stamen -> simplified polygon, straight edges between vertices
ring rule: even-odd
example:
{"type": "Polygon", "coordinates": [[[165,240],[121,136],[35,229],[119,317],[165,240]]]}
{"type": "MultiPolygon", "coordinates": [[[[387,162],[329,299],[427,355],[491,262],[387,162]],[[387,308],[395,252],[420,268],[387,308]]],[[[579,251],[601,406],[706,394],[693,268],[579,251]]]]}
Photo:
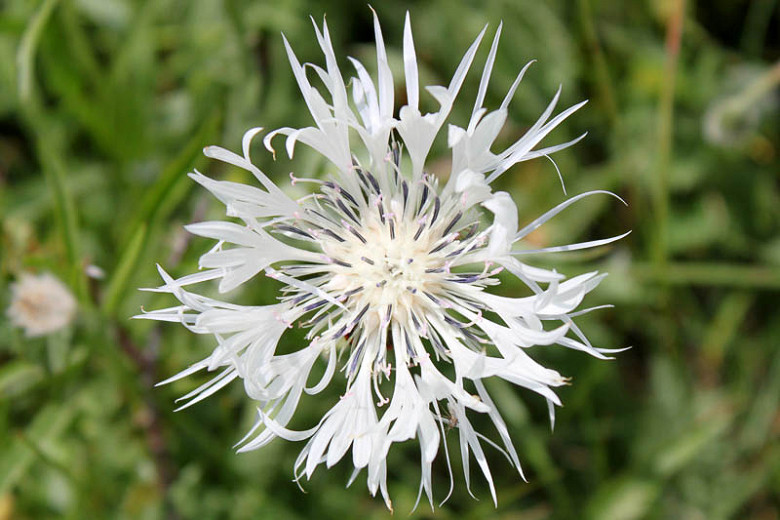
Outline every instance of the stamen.
{"type": "Polygon", "coordinates": [[[366,174],[370,183],[377,194],[380,194],[381,192],[378,182],[374,176],[369,172],[367,170],[366,174]]]}
{"type": "Polygon", "coordinates": [[[441,300],[440,300],[433,295],[428,292],[424,292],[425,296],[427,297],[433,302],[438,305],[442,305],[442,304],[441,300]]]}
{"type": "Polygon", "coordinates": [[[415,216],[419,215],[422,209],[423,208],[428,196],[429,190],[427,183],[423,183],[423,190],[417,212],[416,212],[415,216]]]}
{"type": "Polygon", "coordinates": [[[342,297],[345,299],[350,297],[358,293],[363,290],[363,285],[359,287],[351,290],[343,294],[342,297]]]}
{"type": "Polygon", "coordinates": [[[466,326],[462,323],[447,315],[444,316],[444,321],[455,327],[459,329],[460,329],[466,326]]]}
{"type": "Polygon", "coordinates": [[[352,195],[346,190],[339,185],[333,182],[329,181],[323,184],[334,191],[340,196],[346,199],[354,205],[359,207],[359,205],[352,195]]]}
{"type": "Polygon", "coordinates": [[[311,329],[307,337],[308,339],[314,333],[317,327],[324,319],[329,317],[329,314],[326,312],[321,312],[305,322],[301,323],[301,327],[310,327],[311,329]]]}
{"type": "Polygon", "coordinates": [[[394,143],[392,148],[391,150],[393,163],[398,167],[400,168],[400,159],[401,153],[400,146],[398,143],[394,143]]]}
{"type": "Polygon", "coordinates": [[[363,308],[353,320],[350,324],[349,328],[352,329],[359,322],[369,309],[370,308],[370,304],[366,304],[363,308]]]}
{"type": "Polygon", "coordinates": [[[384,208],[381,199],[381,194],[376,200],[379,215],[382,225],[385,225],[385,221],[384,208]]]}
{"type": "Polygon", "coordinates": [[[325,234],[337,240],[337,241],[342,243],[346,241],[344,239],[331,230],[326,228],[325,228],[321,231],[325,234]]]}
{"type": "Polygon", "coordinates": [[[472,340],[480,344],[484,344],[489,343],[488,341],[484,339],[477,336],[466,327],[460,329],[460,331],[463,335],[472,340]]]}
{"type": "Polygon", "coordinates": [[[306,313],[321,307],[327,303],[325,300],[319,300],[315,302],[308,305],[303,308],[303,312],[306,313]]]}
{"type": "Polygon", "coordinates": [[[362,169],[358,168],[355,168],[355,171],[361,183],[365,188],[366,193],[370,192],[371,190],[368,181],[363,173],[362,169]]]}
{"type": "Polygon", "coordinates": [[[289,174],[291,181],[291,185],[295,186],[294,185],[299,182],[306,182],[318,184],[323,184],[323,181],[322,181],[318,179],[311,178],[295,177],[294,172],[290,172],[289,174]]]}
{"type": "Polygon", "coordinates": [[[456,283],[461,283],[470,284],[475,282],[482,278],[482,274],[467,275],[461,274],[457,274],[458,278],[454,279],[450,279],[446,280],[448,281],[456,283]]]}
{"type": "Polygon", "coordinates": [[[442,235],[446,235],[455,225],[460,219],[461,218],[463,213],[459,211],[456,215],[446,227],[442,233],[442,235]]]}
{"type": "Polygon", "coordinates": [[[434,200],[434,210],[430,223],[431,227],[437,218],[439,213],[441,204],[440,200],[438,196],[436,196],[434,200]]]}
{"type": "Polygon", "coordinates": [[[442,243],[433,249],[429,251],[429,255],[437,252],[443,249],[449,245],[453,242],[454,238],[453,236],[448,236],[443,238],[442,243]]]}
{"type": "Polygon", "coordinates": [[[431,334],[429,340],[430,338],[431,343],[436,349],[438,351],[445,355],[448,355],[448,351],[441,342],[437,335],[435,334],[431,334]]]}
{"type": "Polygon", "coordinates": [[[300,303],[306,299],[311,297],[311,294],[307,293],[305,293],[295,297],[290,300],[289,300],[292,305],[296,305],[300,303]]]}
{"type": "Polygon", "coordinates": [[[355,198],[347,191],[342,188],[339,188],[339,193],[348,200],[355,206],[359,206],[359,205],[355,198]]]}
{"type": "Polygon", "coordinates": [[[343,337],[343,336],[347,329],[347,325],[343,325],[340,329],[338,329],[336,333],[334,333],[331,337],[331,339],[337,339],[343,337]]]}
{"type": "Polygon", "coordinates": [[[410,360],[415,360],[417,356],[410,340],[407,329],[403,328],[405,342],[407,354],[410,360]]]}
{"type": "Polygon", "coordinates": [[[478,310],[476,315],[472,320],[465,324],[463,325],[466,327],[471,327],[477,324],[482,322],[483,318],[481,310],[478,310]]]}
{"type": "Polygon", "coordinates": [[[357,224],[358,224],[359,226],[360,222],[357,218],[346,206],[342,201],[343,200],[339,199],[336,202],[339,208],[340,209],[352,220],[357,224]]]}
{"type": "Polygon", "coordinates": [[[363,349],[365,345],[365,340],[363,340],[353,352],[350,360],[349,367],[347,375],[349,380],[351,380],[354,374],[357,367],[357,363],[360,358],[363,349]]]}
{"type": "Polygon", "coordinates": [[[418,229],[413,238],[416,241],[418,239],[422,232],[425,226],[425,222],[421,223],[418,229]]]}
{"type": "Polygon", "coordinates": [[[386,404],[390,402],[390,399],[383,396],[380,391],[378,378],[378,374],[375,372],[372,378],[374,390],[377,396],[381,399],[376,403],[377,407],[381,407],[386,404]]]}
{"type": "Polygon", "coordinates": [[[353,227],[344,221],[343,224],[348,231],[349,231],[360,240],[363,244],[367,244],[367,240],[353,227]]]}
{"type": "Polygon", "coordinates": [[[314,240],[314,237],[308,233],[296,227],[282,224],[277,224],[276,229],[281,231],[285,231],[296,234],[300,235],[309,239],[314,240]]]}

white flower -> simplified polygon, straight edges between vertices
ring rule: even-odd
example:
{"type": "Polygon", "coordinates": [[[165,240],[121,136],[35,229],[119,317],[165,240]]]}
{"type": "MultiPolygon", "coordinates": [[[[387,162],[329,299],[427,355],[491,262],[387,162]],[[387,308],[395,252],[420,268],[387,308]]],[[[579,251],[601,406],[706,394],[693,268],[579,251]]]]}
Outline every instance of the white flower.
{"type": "Polygon", "coordinates": [[[75,299],[67,287],[58,279],[50,273],[44,273],[36,276],[28,273],[22,273],[18,282],[11,284],[12,299],[7,314],[12,324],[24,328],[26,336],[33,337],[47,335],[66,327],[73,320],[76,310],[76,303],[75,299]]]}
{"type": "MultiPolygon", "coordinates": [[[[328,181],[291,177],[293,182],[313,182],[317,192],[293,201],[250,161],[250,145],[259,128],[246,132],[241,155],[213,146],[203,150],[207,156],[250,171],[261,187],[213,180],[195,171],[191,177],[215,195],[240,222],[204,222],[188,226],[189,232],[218,241],[200,260],[201,271],[175,280],[160,268],[165,283],[155,291],[172,293],[182,305],[143,314],[139,317],[181,323],[196,334],[214,335],[217,345],[211,355],[166,382],[203,370],[220,371],[215,378],[184,397],[187,407],[207,397],[238,377],[243,380],[247,395],[258,402],[258,419],[239,451],[255,450],[277,438],[308,441],[295,464],[296,477],[310,477],[320,463],[330,468],[351,450],[354,477],[365,467],[370,493],[380,491],[390,508],[386,484],[386,455],[393,444],[417,438],[421,449],[421,488],[432,503],[431,469],[449,425],[457,428],[465,469],[472,453],[497,499],[481,442],[502,449],[519,472],[520,464],[505,424],[481,380],[494,375],[543,395],[551,407],[561,404],[552,388],[565,384],[566,377],[531,360],[529,347],[557,344],[604,358],[609,351],[593,347],[572,320],[581,301],[604,277],[593,272],[568,280],[556,272],[528,266],[515,257],[530,252],[514,248],[522,238],[575,201],[600,192],[588,192],[567,200],[518,231],[517,208],[508,193],[493,193],[490,183],[516,163],[556,152],[580,140],[538,149],[539,142],[583,103],[552,116],[561,91],[525,135],[502,152],[493,153],[492,146],[507,117],[507,108],[528,66],[523,68],[500,107],[489,112],[483,105],[501,30],[499,25],[483,71],[472,115],[466,129],[448,124],[453,169],[445,185],[426,171],[426,160],[435,137],[441,132],[484,34],[484,29],[467,51],[448,86],[426,87],[440,105],[437,112],[421,114],[417,65],[408,15],[406,20],[403,49],[407,104],[394,116],[394,85],[376,15],[377,77],[374,81],[361,63],[350,58],[357,75],[345,83],[326,26],[314,28],[325,57],[325,68],[312,64],[301,65],[285,39],[292,70],[316,125],[304,129],[284,128],[268,133],[263,143],[273,153],[273,137],[283,134],[290,158],[300,141],[330,160],[332,175],[328,181]],[[285,284],[276,305],[242,306],[201,296],[186,289],[193,284],[217,279],[222,293],[248,282],[256,284],[261,273],[285,284]],[[317,424],[305,432],[286,428],[303,394],[317,394],[332,383],[341,388],[341,397],[317,424]],[[530,288],[531,296],[513,299],[489,293],[504,268],[530,288]],[[293,324],[308,329],[307,344],[292,353],[277,354],[278,341],[293,324]],[[503,449],[473,429],[469,419],[473,414],[486,414],[494,424],[503,449]],[[309,381],[313,366],[327,363],[320,381],[309,381]],[[306,73],[314,70],[325,89],[313,88],[306,73]],[[480,217],[492,215],[492,224],[484,225],[480,217]],[[453,366],[454,378],[445,375],[447,365],[453,366]]],[[[549,248],[541,251],[573,250],[606,244],[622,237],[549,248]]]]}

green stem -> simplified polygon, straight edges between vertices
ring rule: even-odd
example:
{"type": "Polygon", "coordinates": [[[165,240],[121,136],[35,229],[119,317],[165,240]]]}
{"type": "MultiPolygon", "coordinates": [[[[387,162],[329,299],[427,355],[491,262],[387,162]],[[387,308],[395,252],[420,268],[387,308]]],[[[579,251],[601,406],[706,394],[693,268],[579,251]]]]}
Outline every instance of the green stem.
{"type": "Polygon", "coordinates": [[[653,250],[653,262],[661,269],[668,261],[669,205],[669,173],[673,144],[673,128],[674,104],[676,81],[685,9],[685,0],[675,0],[673,11],[667,21],[665,78],[659,99],[658,144],[656,171],[655,209],[656,213],[656,238],[653,250]]]}
{"type": "Polygon", "coordinates": [[[57,223],[65,250],[68,266],[68,280],[82,303],[87,304],[87,286],[81,263],[78,235],[78,219],[74,203],[66,182],[66,169],[57,150],[59,142],[50,124],[45,118],[43,106],[37,96],[33,81],[34,57],[43,31],[59,0],[46,0],[38,9],[25,29],[17,54],[19,99],[22,113],[33,134],[37,153],[40,158],[42,169],[54,201],[57,223]]]}
{"type": "Polygon", "coordinates": [[[582,24],[583,34],[586,46],[595,67],[595,76],[598,92],[598,96],[611,125],[615,127],[618,120],[618,114],[617,107],[607,64],[601,45],[599,41],[593,17],[592,9],[589,0],[579,0],[580,19],[582,24]]]}
{"type": "Polygon", "coordinates": [[[64,245],[69,268],[69,282],[76,292],[81,302],[86,302],[87,292],[87,286],[81,259],[78,232],[78,219],[73,199],[67,186],[65,169],[58,155],[53,149],[53,142],[47,138],[42,124],[35,122],[32,125],[35,136],[37,150],[42,162],[42,168],[47,182],[54,198],[58,224],[64,245]]]}
{"type": "Polygon", "coordinates": [[[24,103],[29,100],[33,93],[33,80],[34,58],[39,41],[44,28],[59,0],[46,0],[38,9],[27,26],[22,37],[16,57],[18,72],[18,92],[20,101],[24,103]]]}
{"type": "Polygon", "coordinates": [[[147,191],[138,205],[138,210],[133,217],[130,224],[127,228],[136,234],[141,225],[147,225],[149,229],[153,228],[152,223],[161,217],[169,207],[170,198],[175,194],[178,185],[182,183],[193,184],[186,175],[186,171],[200,154],[204,144],[215,132],[219,126],[220,118],[220,113],[216,109],[205,120],[179,154],[164,168],[155,184],[147,191]]]}
{"type": "Polygon", "coordinates": [[[147,234],[147,228],[146,224],[141,224],[133,235],[121,254],[117,267],[114,271],[108,283],[103,305],[103,311],[109,316],[113,315],[130,278],[141,255],[147,234]]]}

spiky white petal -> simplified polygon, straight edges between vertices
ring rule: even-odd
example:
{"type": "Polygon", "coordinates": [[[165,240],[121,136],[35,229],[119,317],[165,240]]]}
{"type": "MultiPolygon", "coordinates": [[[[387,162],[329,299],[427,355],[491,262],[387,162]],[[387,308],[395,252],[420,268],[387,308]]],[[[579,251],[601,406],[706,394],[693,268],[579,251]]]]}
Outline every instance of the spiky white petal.
{"type": "Polygon", "coordinates": [[[325,58],[325,67],[299,62],[286,38],[284,43],[295,78],[316,126],[276,129],[265,136],[264,146],[273,152],[274,137],[284,134],[290,158],[297,143],[306,144],[331,161],[333,176],[330,180],[292,178],[292,182],[309,181],[319,186],[319,192],[296,201],[289,198],[250,160],[250,144],[261,128],[249,129],[242,142],[242,155],[214,146],[204,149],[207,156],[251,172],[262,187],[213,180],[197,172],[190,175],[226,205],[226,214],[242,222],[203,222],[188,226],[189,232],[218,241],[199,261],[203,271],[176,279],[159,269],[165,283],[154,291],[172,293],[182,305],[141,314],[141,318],[179,322],[195,333],[212,335],[217,343],[211,355],[166,382],[203,370],[219,372],[215,378],[183,397],[185,407],[204,399],[237,378],[243,380],[247,395],[258,403],[257,423],[240,443],[240,451],[256,449],[279,437],[294,441],[308,440],[295,463],[295,479],[310,478],[321,463],[330,468],[350,453],[354,479],[365,468],[370,494],[381,493],[389,508],[386,457],[393,444],[419,439],[421,466],[420,490],[433,505],[432,465],[443,446],[448,467],[450,462],[444,437],[450,428],[457,428],[467,487],[472,453],[496,501],[496,493],[482,443],[500,449],[522,477],[522,469],[508,429],[482,381],[496,376],[543,396],[552,410],[562,402],[553,390],[568,381],[556,371],[543,367],[531,358],[531,347],[557,344],[602,358],[616,351],[593,347],[574,321],[581,301],[605,276],[590,272],[567,280],[560,273],[528,265],[516,259],[521,254],[579,249],[609,243],[623,236],[531,251],[516,247],[526,236],[573,203],[603,190],[573,196],[520,229],[517,208],[509,193],[492,191],[491,182],[518,162],[552,154],[578,141],[537,148],[544,138],[585,103],[579,103],[553,116],[561,89],[529,131],[503,151],[493,152],[494,144],[507,118],[508,106],[530,63],[520,71],[501,105],[491,112],[484,104],[502,27],[496,31],[482,74],[472,114],[466,128],[448,124],[448,143],[452,151],[452,171],[445,186],[425,170],[432,143],[445,124],[487,29],[483,29],[465,53],[448,86],[426,87],[440,107],[436,112],[421,114],[419,75],[410,17],[405,18],[403,56],[407,104],[393,114],[394,85],[378,20],[374,12],[377,80],[362,63],[350,57],[356,76],[345,83],[325,24],[314,29],[325,58]],[[275,305],[244,306],[201,296],[188,290],[188,286],[218,279],[222,294],[264,275],[285,284],[275,305]],[[332,384],[342,386],[341,396],[317,424],[300,432],[288,427],[303,396],[318,394],[332,384]],[[490,293],[503,269],[528,286],[532,295],[515,298],[490,293]],[[280,339],[293,324],[307,329],[306,344],[291,352],[279,352],[280,339]],[[487,415],[495,427],[500,445],[474,429],[469,419],[476,414],[487,415]],[[314,71],[325,88],[318,91],[307,78],[307,71],[314,71]],[[318,381],[309,378],[316,364],[327,364],[318,381]],[[445,376],[447,364],[454,368],[454,377],[445,376]]]}

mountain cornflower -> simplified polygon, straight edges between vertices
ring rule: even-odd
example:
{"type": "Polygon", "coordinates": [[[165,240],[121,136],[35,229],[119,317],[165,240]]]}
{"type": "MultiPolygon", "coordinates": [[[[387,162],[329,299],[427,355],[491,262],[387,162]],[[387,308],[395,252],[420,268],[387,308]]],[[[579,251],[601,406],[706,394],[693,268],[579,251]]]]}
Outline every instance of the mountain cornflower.
{"type": "Polygon", "coordinates": [[[11,301],[6,313],[13,325],[24,328],[26,337],[37,337],[51,334],[68,326],[75,317],[77,309],[76,300],[69,289],[56,277],[50,273],[44,273],[36,275],[29,273],[22,273],[17,281],[11,284],[11,301]]]}
{"type": "Polygon", "coordinates": [[[421,489],[432,503],[432,464],[443,446],[448,469],[451,463],[444,438],[450,428],[457,431],[467,487],[472,453],[496,501],[496,492],[483,448],[486,443],[503,451],[522,477],[520,462],[507,427],[482,381],[494,376],[539,393],[548,402],[551,420],[559,399],[552,389],[568,382],[557,371],[543,367],[529,356],[531,346],[557,344],[602,358],[612,351],[593,347],[574,321],[579,303],[606,275],[591,272],[566,280],[562,274],[519,262],[518,255],[581,249],[606,244],[625,236],[535,250],[519,249],[526,236],[574,202],[605,191],[593,191],[571,197],[519,230],[517,207],[507,192],[494,192],[490,184],[517,163],[553,154],[583,138],[539,149],[540,141],[585,103],[579,103],[553,116],[561,89],[525,135],[498,154],[490,150],[506,120],[509,105],[530,63],[522,69],[499,107],[491,111],[483,106],[502,28],[498,27],[485,63],[467,128],[447,125],[447,141],[452,153],[452,169],[446,182],[429,173],[426,162],[435,138],[442,130],[485,33],[484,28],[466,52],[448,85],[426,87],[440,107],[436,112],[421,114],[418,67],[408,14],[402,38],[406,104],[394,113],[395,88],[378,19],[374,16],[377,76],[373,79],[361,62],[349,57],[355,76],[345,82],[325,23],[315,31],[326,65],[301,64],[285,38],[285,45],[293,73],[315,125],[307,128],[281,128],[267,134],[262,142],[272,154],[276,136],[286,136],[286,151],[291,159],[297,143],[311,147],[330,162],[327,180],[290,175],[292,183],[312,183],[314,192],[294,201],[251,161],[250,146],[261,127],[245,133],[241,154],[210,145],[204,155],[252,173],[260,186],[213,180],[196,171],[189,176],[225,204],[227,216],[239,220],[195,223],[186,227],[192,234],[216,240],[216,245],[200,258],[200,272],[175,279],[159,268],[164,284],[154,291],[174,294],[181,305],[142,314],[143,318],[181,323],[194,333],[214,336],[214,352],[164,383],[202,371],[219,371],[216,377],[183,397],[184,408],[205,399],[234,380],[242,379],[247,395],[258,403],[257,423],[240,443],[240,451],[256,450],[279,437],[292,441],[308,440],[294,464],[295,479],[310,478],[320,463],[332,467],[350,452],[354,471],[350,484],[365,467],[370,494],[380,492],[391,509],[386,482],[386,458],[392,445],[417,438],[420,450],[421,489]],[[283,284],[277,303],[263,306],[239,305],[190,292],[189,286],[217,280],[220,293],[226,293],[244,284],[258,285],[262,274],[283,284]],[[312,429],[296,431],[287,428],[303,395],[318,395],[330,385],[338,386],[340,396],[312,429]],[[512,298],[491,293],[504,270],[527,286],[530,296],[512,298]],[[281,336],[293,326],[306,328],[306,343],[290,353],[277,352],[281,336]],[[470,418],[482,413],[494,423],[497,443],[474,430],[470,418]],[[321,379],[310,381],[313,368],[320,362],[321,379]],[[325,88],[316,88],[309,80],[312,71],[325,88]]]}

